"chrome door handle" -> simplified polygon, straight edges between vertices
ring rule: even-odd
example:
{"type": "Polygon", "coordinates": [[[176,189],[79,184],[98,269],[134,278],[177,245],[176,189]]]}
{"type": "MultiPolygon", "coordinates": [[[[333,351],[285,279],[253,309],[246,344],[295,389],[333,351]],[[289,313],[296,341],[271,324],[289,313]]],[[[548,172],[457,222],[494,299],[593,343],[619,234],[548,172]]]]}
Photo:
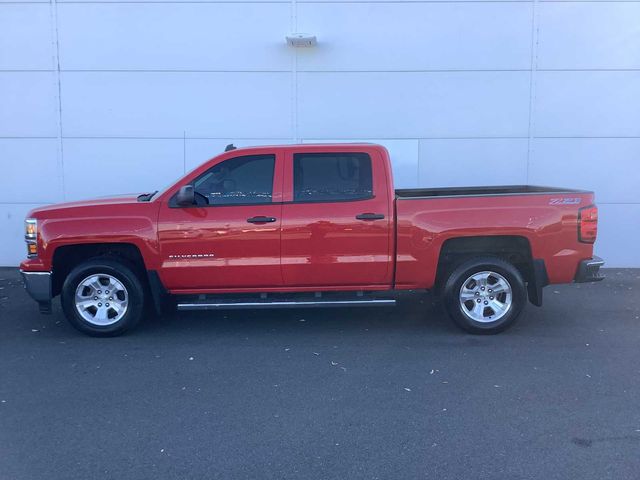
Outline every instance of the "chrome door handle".
{"type": "Polygon", "coordinates": [[[361,213],[363,214],[356,215],[355,219],[362,220],[368,221],[384,219],[386,217],[382,214],[368,213],[361,213]]]}
{"type": "Polygon", "coordinates": [[[256,216],[254,217],[248,218],[247,221],[249,223],[271,223],[276,221],[276,218],[272,217],[262,216],[256,216]]]}

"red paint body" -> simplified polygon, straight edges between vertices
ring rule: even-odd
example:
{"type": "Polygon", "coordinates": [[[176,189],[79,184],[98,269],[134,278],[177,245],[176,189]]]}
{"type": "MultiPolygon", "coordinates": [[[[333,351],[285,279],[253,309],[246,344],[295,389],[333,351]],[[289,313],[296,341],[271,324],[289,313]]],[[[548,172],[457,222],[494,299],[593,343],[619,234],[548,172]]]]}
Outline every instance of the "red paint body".
{"type": "Polygon", "coordinates": [[[434,285],[441,248],[446,240],[460,237],[505,235],[523,237],[528,240],[533,258],[544,260],[550,283],[572,282],[580,261],[592,257],[594,245],[578,242],[578,209],[593,203],[593,194],[588,192],[571,193],[574,204],[553,204],[560,194],[487,195],[416,198],[396,198],[388,154],[384,147],[370,144],[301,145],[247,148],[229,151],[210,160],[147,202],[139,202],[135,195],[56,205],[35,209],[28,216],[38,220],[38,257],[24,261],[20,267],[25,271],[51,271],[54,253],[60,246],[93,243],[129,243],[139,248],[147,270],[156,270],[163,284],[171,293],[244,292],[419,289],[429,289],[434,285]],[[216,164],[239,155],[276,154],[272,204],[171,208],[168,203],[180,188],[216,164]],[[361,152],[369,154],[372,160],[374,197],[366,200],[338,202],[293,203],[292,154],[307,152],[361,152]],[[362,213],[384,214],[384,220],[356,221],[355,216],[362,213]],[[275,223],[258,224],[247,223],[247,218],[255,216],[275,217],[275,223]]]}

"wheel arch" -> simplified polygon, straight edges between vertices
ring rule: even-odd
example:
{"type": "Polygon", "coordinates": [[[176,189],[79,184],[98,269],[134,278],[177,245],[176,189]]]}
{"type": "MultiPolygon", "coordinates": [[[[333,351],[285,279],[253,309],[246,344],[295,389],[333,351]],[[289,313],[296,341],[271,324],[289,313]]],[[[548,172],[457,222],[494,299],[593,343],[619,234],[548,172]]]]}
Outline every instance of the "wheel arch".
{"type": "Polygon", "coordinates": [[[474,236],[458,237],[447,239],[443,244],[439,254],[435,284],[436,290],[440,291],[446,281],[449,274],[461,263],[471,258],[479,256],[495,256],[512,264],[516,267],[526,282],[529,299],[534,305],[540,306],[542,302],[542,287],[548,284],[545,265],[543,260],[533,258],[530,241],[527,237],[519,235],[485,235],[481,236],[474,236]]]}
{"type": "Polygon", "coordinates": [[[144,284],[148,283],[144,258],[139,248],[135,244],[129,243],[88,243],[64,245],[57,247],[53,253],[52,264],[52,296],[56,296],[61,292],[62,286],[66,278],[73,268],[83,262],[92,258],[104,256],[112,258],[125,260],[133,266],[141,281],[144,284]]]}

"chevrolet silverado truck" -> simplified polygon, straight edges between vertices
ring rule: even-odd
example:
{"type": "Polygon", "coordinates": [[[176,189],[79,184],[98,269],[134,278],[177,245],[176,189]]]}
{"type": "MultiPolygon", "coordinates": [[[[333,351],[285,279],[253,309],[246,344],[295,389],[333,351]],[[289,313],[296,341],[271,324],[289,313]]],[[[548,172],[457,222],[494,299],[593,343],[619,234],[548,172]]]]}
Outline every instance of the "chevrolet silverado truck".
{"type": "Polygon", "coordinates": [[[476,334],[498,333],[513,324],[528,301],[540,307],[544,285],[602,280],[599,270],[604,261],[593,255],[598,216],[592,191],[532,186],[507,186],[394,190],[389,154],[384,147],[373,144],[308,144],[241,148],[231,146],[162,191],[45,206],[31,211],[24,224],[28,258],[20,264],[26,288],[44,314],[52,311],[52,299],[60,294],[64,315],[79,331],[96,336],[116,336],[134,327],[146,313],[159,314],[166,310],[208,310],[238,308],[383,306],[395,305],[399,292],[432,290],[441,296],[448,314],[459,327],[476,334]]]}

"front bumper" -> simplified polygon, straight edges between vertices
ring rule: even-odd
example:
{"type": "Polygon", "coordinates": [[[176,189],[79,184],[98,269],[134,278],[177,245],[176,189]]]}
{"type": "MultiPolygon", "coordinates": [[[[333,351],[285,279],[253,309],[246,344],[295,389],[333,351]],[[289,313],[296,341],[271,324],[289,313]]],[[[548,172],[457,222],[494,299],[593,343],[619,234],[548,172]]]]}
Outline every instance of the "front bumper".
{"type": "Polygon", "coordinates": [[[574,281],[578,283],[601,281],[605,278],[598,270],[604,265],[604,261],[601,257],[594,256],[593,258],[580,261],[574,281]]]}
{"type": "Polygon", "coordinates": [[[49,313],[51,309],[52,287],[52,276],[51,272],[29,272],[21,270],[21,272],[24,282],[25,288],[30,296],[39,303],[40,311],[44,313],[49,313]]]}

